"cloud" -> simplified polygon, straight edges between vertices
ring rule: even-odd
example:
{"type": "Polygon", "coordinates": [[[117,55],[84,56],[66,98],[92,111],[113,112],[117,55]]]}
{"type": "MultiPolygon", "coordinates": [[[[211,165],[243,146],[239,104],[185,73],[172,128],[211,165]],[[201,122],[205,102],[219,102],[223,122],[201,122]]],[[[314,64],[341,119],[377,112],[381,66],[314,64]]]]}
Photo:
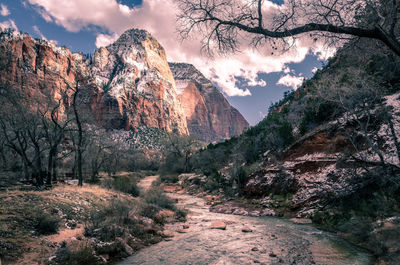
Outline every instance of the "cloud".
{"type": "Polygon", "coordinates": [[[276,84],[285,86],[290,87],[291,87],[295,90],[303,83],[304,79],[304,77],[300,76],[294,76],[287,74],[280,78],[276,84]]]}
{"type": "Polygon", "coordinates": [[[38,27],[38,26],[35,25],[32,27],[35,33],[42,39],[47,40],[47,39],[43,34],[38,27]]]}
{"type": "Polygon", "coordinates": [[[6,5],[2,4],[0,4],[0,15],[5,16],[11,15],[10,14],[10,12],[6,5]]]}
{"type": "Polygon", "coordinates": [[[18,28],[14,21],[15,20],[10,19],[9,20],[1,22],[0,23],[0,28],[4,29],[11,28],[17,31],[18,31],[18,28]]]}
{"type": "Polygon", "coordinates": [[[107,46],[117,40],[119,36],[118,34],[109,35],[103,34],[98,34],[96,38],[95,44],[97,48],[103,47],[107,46]]]}
{"type": "Polygon", "coordinates": [[[317,67],[312,67],[314,68],[310,71],[315,74],[319,69],[317,67]]]}
{"type": "MultiPolygon", "coordinates": [[[[101,28],[103,32],[98,34],[95,43],[96,47],[107,46],[126,30],[133,27],[145,29],[151,33],[163,46],[167,53],[168,60],[174,62],[186,62],[195,65],[205,76],[218,85],[227,96],[248,96],[252,94],[249,88],[256,86],[267,86],[266,82],[259,78],[259,74],[284,71],[291,71],[285,65],[289,63],[298,63],[304,60],[307,54],[311,52],[325,59],[322,47],[310,48],[316,45],[312,40],[305,38],[298,39],[294,44],[295,48],[281,54],[277,53],[270,45],[265,45],[255,50],[247,41],[252,39],[244,37],[241,44],[241,52],[230,56],[217,56],[211,59],[201,55],[201,40],[194,35],[189,39],[181,42],[176,32],[176,16],[178,8],[174,0],[143,0],[142,5],[131,8],[114,0],[28,0],[46,21],[52,21],[69,31],[76,32],[94,25],[101,28]],[[245,81],[238,86],[238,77],[245,81]]],[[[271,12],[282,7],[265,0],[264,12],[271,12]]]]}

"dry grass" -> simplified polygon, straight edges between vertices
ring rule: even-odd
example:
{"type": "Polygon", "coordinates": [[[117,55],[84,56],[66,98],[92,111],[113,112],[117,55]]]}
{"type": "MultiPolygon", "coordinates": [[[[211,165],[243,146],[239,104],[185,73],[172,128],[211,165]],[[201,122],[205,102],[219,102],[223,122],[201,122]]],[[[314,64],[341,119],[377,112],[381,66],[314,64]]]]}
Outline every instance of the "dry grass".
{"type": "Polygon", "coordinates": [[[108,190],[94,185],[90,185],[81,187],[66,185],[60,185],[50,190],[42,191],[16,191],[0,192],[0,258],[4,264],[14,263],[25,264],[39,263],[53,254],[57,247],[57,243],[64,241],[69,241],[73,237],[81,237],[84,222],[86,222],[90,212],[99,207],[116,198],[130,201],[134,204],[138,200],[127,195],[112,190],[108,190]],[[34,222],[36,217],[43,214],[46,214],[60,219],[60,230],[58,234],[47,236],[41,236],[34,230],[34,222]],[[77,228],[73,230],[66,228],[66,224],[72,224],[77,224],[77,228]],[[20,258],[23,253],[23,259],[20,258]]]}

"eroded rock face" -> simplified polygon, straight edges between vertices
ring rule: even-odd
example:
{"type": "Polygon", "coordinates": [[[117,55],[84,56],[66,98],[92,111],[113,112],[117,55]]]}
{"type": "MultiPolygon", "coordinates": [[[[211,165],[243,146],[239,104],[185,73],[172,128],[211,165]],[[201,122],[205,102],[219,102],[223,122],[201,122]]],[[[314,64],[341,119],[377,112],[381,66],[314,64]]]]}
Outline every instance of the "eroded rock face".
{"type": "Polygon", "coordinates": [[[113,44],[96,50],[91,60],[81,53],[72,53],[66,48],[61,48],[47,41],[33,39],[29,35],[10,30],[0,31],[0,84],[18,88],[30,97],[36,96],[40,101],[47,97],[57,102],[63,98],[61,108],[68,109],[72,92],[69,87],[74,88],[77,82],[85,80],[85,93],[88,97],[87,106],[95,123],[105,129],[136,130],[141,127],[158,129],[183,135],[189,133],[198,139],[206,141],[218,141],[241,133],[249,125],[236,109],[232,108],[220,92],[196,69],[192,65],[182,64],[168,64],[165,51],[161,45],[147,31],[134,29],[127,31],[113,44]]]}
{"type": "MultiPolygon", "coordinates": [[[[62,96],[65,92],[69,96],[68,86],[75,87],[75,82],[78,74],[77,69],[78,65],[83,71],[87,71],[88,60],[83,56],[79,54],[72,54],[68,49],[56,46],[50,42],[32,39],[29,35],[20,33],[15,31],[0,31],[0,85],[4,86],[23,93],[28,97],[38,101],[53,100],[57,102],[62,99],[62,96]]],[[[69,103],[65,102],[61,107],[62,110],[69,103]]]]}
{"type": "Polygon", "coordinates": [[[97,120],[106,128],[133,129],[141,125],[151,128],[157,128],[167,131],[182,134],[188,133],[185,119],[175,89],[175,82],[166,59],[165,50],[149,33],[143,30],[132,29],[127,31],[114,43],[95,52],[91,72],[101,95],[97,100],[96,109],[97,120]]]}
{"type": "Polygon", "coordinates": [[[190,134],[198,139],[209,142],[212,141],[220,141],[240,134],[250,126],[238,111],[230,105],[226,99],[210,81],[204,77],[202,73],[196,69],[193,65],[182,63],[169,63],[175,79],[178,93],[186,119],[190,134]]]}
{"type": "Polygon", "coordinates": [[[117,129],[134,130],[141,126],[182,134],[188,134],[186,123],[175,89],[175,83],[167,61],[164,49],[150,34],[142,30],[130,30],[126,32],[114,43],[95,52],[92,61],[82,54],[73,54],[66,48],[60,48],[47,41],[32,39],[29,35],[7,30],[1,33],[0,46],[0,56],[1,60],[0,77],[1,84],[18,88],[29,97],[35,97],[41,100],[50,96],[50,100],[58,101],[67,92],[62,107],[67,108],[70,102],[68,98],[72,93],[67,87],[74,87],[78,79],[85,79],[85,92],[89,99],[88,104],[97,124],[107,129],[117,129]]]}

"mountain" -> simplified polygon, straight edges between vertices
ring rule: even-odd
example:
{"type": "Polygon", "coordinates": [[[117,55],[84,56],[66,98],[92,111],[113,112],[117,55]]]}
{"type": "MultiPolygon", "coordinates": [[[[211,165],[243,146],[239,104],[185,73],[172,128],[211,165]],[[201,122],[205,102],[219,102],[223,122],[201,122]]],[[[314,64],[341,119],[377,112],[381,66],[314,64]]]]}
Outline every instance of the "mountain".
{"type": "Polygon", "coordinates": [[[176,93],[175,82],[167,62],[165,51],[161,45],[147,32],[143,30],[131,29],[122,34],[117,41],[107,47],[96,50],[93,57],[91,72],[101,95],[95,105],[97,119],[105,128],[122,129],[133,129],[143,125],[149,128],[156,128],[171,132],[176,132],[180,134],[188,134],[187,125],[176,93]]]}
{"type": "Polygon", "coordinates": [[[171,64],[173,71],[167,61],[165,50],[153,36],[144,30],[132,29],[123,33],[118,40],[108,46],[96,50],[91,59],[81,53],[71,53],[69,49],[57,46],[49,41],[33,39],[29,35],[10,30],[0,31],[0,84],[10,86],[30,96],[43,100],[50,97],[54,102],[62,100],[62,108],[67,109],[71,101],[72,89],[78,84],[83,87],[88,112],[95,124],[106,129],[144,131],[138,128],[156,129],[166,132],[173,132],[183,135],[191,134],[197,139],[207,141],[216,141],[240,134],[249,125],[236,109],[232,108],[220,92],[198,71],[192,66],[181,64],[171,64]],[[182,92],[182,83],[192,81],[193,87],[182,92]],[[179,87],[175,86],[177,79],[179,87]]]}
{"type": "Polygon", "coordinates": [[[176,84],[178,96],[181,102],[190,134],[199,139],[207,142],[224,140],[240,134],[249,127],[248,123],[240,113],[228,103],[226,99],[212,83],[211,81],[204,77],[204,75],[191,64],[181,63],[169,63],[170,67],[174,76],[176,84]]]}

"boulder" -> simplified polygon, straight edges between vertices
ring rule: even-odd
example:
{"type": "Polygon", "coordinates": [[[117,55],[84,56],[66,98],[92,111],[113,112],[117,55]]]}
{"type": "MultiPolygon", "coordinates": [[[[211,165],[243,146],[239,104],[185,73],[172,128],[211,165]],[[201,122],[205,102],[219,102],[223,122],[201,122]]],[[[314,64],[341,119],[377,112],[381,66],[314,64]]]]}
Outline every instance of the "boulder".
{"type": "Polygon", "coordinates": [[[243,232],[247,233],[248,232],[252,232],[253,231],[250,227],[246,226],[243,226],[241,230],[243,232]]]}
{"type": "Polygon", "coordinates": [[[226,230],[226,226],[227,226],[225,222],[219,221],[214,221],[216,222],[212,222],[210,226],[211,229],[217,229],[226,230]]]}

